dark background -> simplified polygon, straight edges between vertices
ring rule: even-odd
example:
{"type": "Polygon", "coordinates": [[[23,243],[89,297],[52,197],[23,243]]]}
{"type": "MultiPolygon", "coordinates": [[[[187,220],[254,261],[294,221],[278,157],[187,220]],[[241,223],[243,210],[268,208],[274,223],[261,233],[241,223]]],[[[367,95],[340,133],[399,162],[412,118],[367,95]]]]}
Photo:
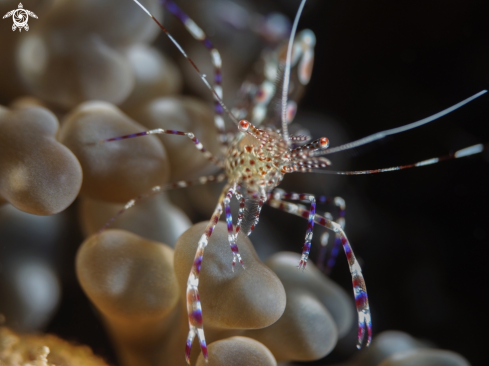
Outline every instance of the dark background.
{"type": "MultiPolygon", "coordinates": [[[[341,194],[347,202],[347,233],[363,266],[369,292],[375,333],[388,329],[399,329],[418,337],[430,340],[440,347],[461,353],[474,365],[487,365],[486,353],[488,318],[486,314],[487,294],[485,288],[489,247],[489,164],[488,152],[478,156],[442,163],[434,166],[368,176],[334,177],[342,180],[332,193],[328,187],[331,176],[315,176],[307,177],[324,186],[323,194],[341,194]]],[[[489,87],[489,14],[486,1],[317,1],[305,14],[300,25],[315,30],[317,37],[315,70],[311,84],[300,108],[326,114],[338,121],[351,140],[424,118],[489,87]]],[[[351,158],[345,168],[372,169],[405,164],[448,153],[466,146],[489,141],[489,96],[485,95],[476,101],[431,124],[389,139],[357,154],[341,153],[351,158]]],[[[344,256],[331,276],[348,288],[350,282],[344,256]]],[[[331,141],[332,147],[346,141],[331,141]]],[[[335,155],[329,155],[334,164],[335,155]]]]}
{"type": "MultiPolygon", "coordinates": [[[[325,175],[302,175],[285,179],[284,187],[297,191],[306,190],[313,194],[340,195],[347,201],[347,234],[363,267],[370,297],[374,334],[389,329],[398,329],[432,342],[438,347],[459,352],[475,366],[488,364],[486,353],[488,325],[486,284],[489,247],[489,172],[489,156],[487,152],[480,155],[416,169],[367,176],[337,177],[325,175]]],[[[360,1],[330,0],[312,2],[306,6],[299,28],[310,27],[317,34],[316,59],[312,81],[302,102],[297,120],[309,127],[316,137],[328,136],[334,146],[429,116],[489,87],[489,14],[485,0],[426,1],[360,1]]],[[[335,169],[371,169],[410,163],[451,152],[478,143],[489,142],[489,94],[431,124],[358,150],[330,156],[335,169]]],[[[101,327],[95,320],[86,300],[78,289],[64,288],[64,302],[48,330],[93,346],[96,351],[111,359],[110,352],[101,327]]],[[[300,252],[306,223],[265,206],[262,225],[274,225],[281,246],[300,252]]],[[[340,253],[337,266],[331,276],[350,292],[351,283],[344,255],[340,253]]],[[[278,1],[268,7],[293,15],[299,1],[278,1]]]]}

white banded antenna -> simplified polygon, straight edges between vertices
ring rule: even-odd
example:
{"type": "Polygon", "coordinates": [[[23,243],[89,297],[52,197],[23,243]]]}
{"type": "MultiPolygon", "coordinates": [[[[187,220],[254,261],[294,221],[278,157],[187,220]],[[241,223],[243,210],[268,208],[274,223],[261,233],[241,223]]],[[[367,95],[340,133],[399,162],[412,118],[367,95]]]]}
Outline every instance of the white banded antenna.
{"type": "Polygon", "coordinates": [[[330,154],[350,149],[373,142],[374,141],[379,140],[387,136],[397,134],[403,132],[422,126],[450,113],[486,93],[487,89],[480,92],[456,104],[431,116],[409,124],[395,128],[382,131],[374,134],[352,142],[332,148],[314,154],[311,156],[317,156],[330,154]]]}
{"type": "Polygon", "coordinates": [[[282,126],[282,135],[283,139],[289,147],[290,143],[288,131],[287,114],[287,102],[288,92],[290,80],[290,73],[292,52],[293,44],[299,20],[304,7],[307,0],[302,0],[298,10],[295,17],[288,43],[287,51],[286,62],[284,73],[284,78],[282,92],[282,114],[281,118],[282,126]]]}

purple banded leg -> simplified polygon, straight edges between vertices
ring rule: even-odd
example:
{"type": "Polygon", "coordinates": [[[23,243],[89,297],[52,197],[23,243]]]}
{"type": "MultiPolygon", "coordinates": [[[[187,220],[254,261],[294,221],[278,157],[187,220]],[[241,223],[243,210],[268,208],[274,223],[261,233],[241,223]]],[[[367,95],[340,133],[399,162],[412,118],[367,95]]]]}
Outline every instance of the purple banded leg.
{"type": "MultiPolygon", "coordinates": [[[[365,332],[367,332],[367,340],[366,345],[369,346],[372,339],[372,329],[371,318],[366,287],[360,266],[354,254],[351,246],[341,226],[337,223],[325,217],[315,214],[314,221],[318,224],[338,234],[341,240],[342,245],[347,258],[351,275],[358,317],[359,330],[358,331],[358,341],[357,348],[361,348],[365,332]]],[[[269,204],[273,207],[304,218],[309,218],[310,212],[303,205],[291,203],[276,199],[270,199],[269,204]]]]}
{"type": "Polygon", "coordinates": [[[342,197],[336,196],[337,197],[320,196],[318,199],[318,203],[325,204],[334,204],[338,209],[338,217],[336,221],[344,230],[345,224],[345,215],[346,205],[345,201],[342,197]]]}
{"type": "Polygon", "coordinates": [[[341,238],[339,234],[335,234],[335,240],[328,259],[327,260],[326,265],[323,270],[325,274],[329,275],[336,262],[336,259],[340,249],[342,246],[341,238]]]}
{"type": "MultiPolygon", "coordinates": [[[[339,252],[341,245],[341,237],[337,232],[335,235],[335,240],[325,267],[323,262],[324,258],[319,260],[318,261],[318,268],[321,268],[325,274],[329,274],[334,266],[336,262],[336,258],[339,252]]],[[[346,204],[343,198],[339,197],[331,197],[321,196],[318,200],[319,203],[334,203],[334,205],[338,207],[339,211],[336,221],[341,227],[344,230],[346,222],[345,217],[346,204]]],[[[325,244],[321,240],[322,247],[322,251],[325,244]]],[[[323,215],[327,218],[332,220],[333,219],[325,215],[323,215]]]]}
{"type": "Polygon", "coordinates": [[[323,264],[326,258],[327,246],[329,239],[329,233],[328,231],[324,231],[321,235],[320,240],[321,245],[318,257],[316,263],[317,268],[321,271],[324,271],[324,266],[323,264]]]}
{"type": "Polygon", "coordinates": [[[228,234],[228,240],[233,256],[232,268],[233,272],[235,267],[236,261],[239,261],[243,268],[245,268],[236,243],[236,237],[233,226],[233,223],[231,211],[230,202],[236,191],[236,185],[230,188],[225,197],[223,202],[225,210],[226,219],[228,234]]]}
{"type": "Polygon", "coordinates": [[[302,216],[308,219],[308,224],[305,237],[305,240],[302,251],[301,259],[298,267],[303,270],[305,269],[309,255],[311,247],[311,243],[313,235],[314,221],[316,210],[316,200],[314,196],[309,194],[300,194],[292,192],[288,193],[280,189],[275,189],[272,194],[273,199],[277,200],[288,199],[298,201],[302,201],[306,200],[310,202],[310,209],[308,212],[307,216],[302,216]]]}
{"type": "Polygon", "coordinates": [[[202,73],[194,62],[186,53],[181,46],[161,23],[137,0],[133,0],[147,15],[151,17],[156,24],[157,24],[179,51],[187,60],[198,74],[204,84],[213,95],[220,108],[216,107],[216,112],[215,123],[224,147],[227,145],[227,136],[224,132],[224,122],[221,115],[223,110],[227,113],[232,121],[238,126],[239,122],[229,110],[223,102],[222,99],[221,74],[221,58],[219,52],[212,45],[205,35],[205,33],[184,13],[173,3],[169,1],[162,0],[170,11],[178,17],[184,24],[187,29],[192,35],[195,38],[202,41],[207,48],[211,50],[212,61],[216,70],[215,81],[217,87],[213,88],[208,81],[205,74],[202,73]]]}
{"type": "MultiPolygon", "coordinates": [[[[337,256],[342,245],[342,239],[340,233],[335,233],[335,239],[333,247],[330,253],[330,255],[326,264],[325,272],[330,273],[336,262],[337,256]]],[[[339,211],[338,217],[336,221],[341,227],[344,230],[346,222],[345,217],[346,204],[343,198],[339,197],[334,197],[334,204],[338,207],[339,211]]]]}
{"type": "MultiPolygon", "coordinates": [[[[175,16],[182,22],[188,31],[196,40],[201,41],[210,53],[213,66],[214,66],[214,90],[221,100],[223,99],[222,84],[222,74],[221,70],[222,66],[222,62],[220,54],[206,35],[204,31],[176,5],[173,1],[165,0],[160,0],[161,3],[175,16]]],[[[215,114],[214,122],[219,135],[220,141],[223,146],[227,146],[228,142],[223,117],[223,109],[217,98],[215,101],[215,106],[214,110],[215,114]]]]}
{"type": "Polygon", "coordinates": [[[203,327],[203,321],[202,308],[198,289],[201,267],[203,259],[204,251],[219,219],[223,211],[222,204],[226,194],[231,187],[226,186],[220,196],[217,205],[209,223],[206,228],[203,234],[199,240],[196,252],[187,283],[186,293],[188,320],[189,318],[189,331],[187,339],[185,355],[187,363],[190,365],[190,356],[192,343],[196,335],[198,336],[202,353],[206,361],[208,357],[207,348],[203,327]]]}
{"type": "Polygon", "coordinates": [[[161,128],[141,132],[102,140],[98,143],[103,143],[122,140],[132,138],[143,136],[151,135],[164,134],[185,136],[189,138],[195,145],[195,146],[203,155],[206,159],[212,162],[218,166],[224,168],[223,162],[208,151],[204,147],[201,142],[197,139],[193,133],[189,132],[185,132],[173,130],[166,130],[161,128]]]}
{"type": "MultiPolygon", "coordinates": [[[[317,259],[316,266],[322,271],[324,271],[324,264],[325,262],[329,239],[329,232],[328,230],[324,230],[320,237],[320,251],[317,259]]],[[[333,219],[332,215],[328,212],[326,212],[322,215],[328,218],[333,219]]]]}
{"type": "Polygon", "coordinates": [[[184,188],[189,186],[202,185],[213,182],[223,182],[226,178],[226,174],[221,174],[214,176],[202,176],[195,180],[184,181],[180,181],[162,186],[156,186],[152,188],[147,192],[138,196],[126,203],[124,207],[114,216],[108,221],[104,225],[97,233],[100,233],[107,229],[113,222],[129,209],[133,207],[140,202],[158,193],[169,190],[179,188],[184,188]]]}

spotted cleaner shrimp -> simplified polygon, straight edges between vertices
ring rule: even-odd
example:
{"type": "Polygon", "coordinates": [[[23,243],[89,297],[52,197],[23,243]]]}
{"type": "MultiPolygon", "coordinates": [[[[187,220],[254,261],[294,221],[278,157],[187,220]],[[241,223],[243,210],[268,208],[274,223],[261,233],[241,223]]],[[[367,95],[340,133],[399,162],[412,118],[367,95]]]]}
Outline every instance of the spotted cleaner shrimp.
{"type": "Polygon", "coordinates": [[[161,23],[145,8],[138,1],[134,0],[160,27],[192,65],[215,98],[215,122],[225,158],[212,156],[192,132],[158,129],[106,139],[102,143],[155,134],[167,134],[187,136],[206,158],[225,171],[221,175],[201,178],[194,182],[179,182],[165,186],[154,187],[151,192],[129,202],[119,215],[147,196],[168,189],[216,181],[226,181],[211,219],[199,241],[197,250],[187,284],[187,308],[189,320],[189,331],[186,348],[186,357],[188,364],[193,340],[197,335],[205,360],[208,356],[203,326],[203,315],[198,289],[200,272],[205,248],[220,217],[224,213],[226,217],[229,244],[233,255],[232,269],[239,262],[244,268],[246,259],[241,257],[235,240],[240,231],[249,236],[258,223],[261,210],[264,204],[307,219],[308,223],[299,268],[305,269],[310,252],[314,226],[319,225],[335,233],[335,244],[343,247],[349,264],[358,314],[358,347],[360,348],[367,333],[366,346],[370,344],[372,336],[371,318],[366,287],[360,266],[344,231],[344,201],[340,198],[328,199],[340,208],[339,218],[335,221],[328,215],[321,215],[316,212],[316,199],[314,195],[286,192],[278,188],[285,174],[297,172],[308,172],[345,175],[370,174],[435,164],[439,161],[467,156],[482,152],[488,146],[479,144],[462,149],[444,157],[427,159],[416,163],[381,169],[356,171],[340,171],[322,170],[332,165],[325,155],[354,148],[402,132],[424,125],[451,112],[485,93],[485,90],[427,118],[399,127],[383,131],[337,147],[329,148],[329,140],[325,137],[309,142],[309,136],[289,135],[288,126],[295,113],[295,102],[289,99],[289,85],[292,68],[298,69],[296,76],[302,84],[307,84],[311,75],[314,50],[314,36],[310,33],[295,34],[300,16],[306,1],[302,0],[293,25],[284,62],[280,60],[283,70],[283,83],[281,91],[269,80],[261,84],[253,96],[253,109],[251,122],[240,118],[236,110],[230,111],[222,101],[221,57],[218,51],[200,28],[171,1],[162,1],[166,8],[182,22],[195,39],[202,41],[210,53],[215,70],[214,85],[210,85],[205,76],[161,23]],[[280,101],[281,129],[265,127],[261,128],[259,124],[263,122],[263,110],[268,108],[270,100],[278,95],[280,101]],[[234,196],[240,202],[235,230],[229,202],[234,196]],[[231,137],[226,131],[223,116],[225,112],[238,129],[231,137]],[[308,208],[301,203],[293,203],[288,201],[309,202],[308,208]]]}

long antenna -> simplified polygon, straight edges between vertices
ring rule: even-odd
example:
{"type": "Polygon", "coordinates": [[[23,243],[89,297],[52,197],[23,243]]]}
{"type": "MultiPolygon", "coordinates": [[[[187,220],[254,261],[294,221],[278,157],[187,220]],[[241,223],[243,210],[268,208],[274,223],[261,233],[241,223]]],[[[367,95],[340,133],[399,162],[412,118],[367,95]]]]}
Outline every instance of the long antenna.
{"type": "Polygon", "coordinates": [[[153,20],[165,33],[180,52],[189,62],[197,72],[204,83],[214,96],[217,101],[235,124],[239,126],[238,120],[234,116],[229,110],[223,102],[219,94],[210,84],[207,79],[205,74],[202,73],[190,57],[186,53],[180,45],[172,36],[168,31],[138,0],[133,0],[144,12],[150,16],[153,20]]]}
{"type": "Polygon", "coordinates": [[[484,90],[452,106],[433,115],[415,122],[406,125],[391,129],[382,131],[374,134],[352,142],[319,152],[310,156],[320,156],[334,153],[350,149],[379,140],[387,136],[396,134],[410,130],[419,127],[435,120],[450,113],[486,93],[488,90],[484,90]]]}
{"type": "Polygon", "coordinates": [[[306,0],[302,0],[298,10],[295,17],[288,43],[285,69],[283,85],[282,94],[282,116],[281,120],[282,124],[282,137],[289,147],[290,144],[287,121],[287,101],[290,78],[291,61],[293,44],[300,17],[306,2],[306,0]]]}
{"type": "Polygon", "coordinates": [[[419,167],[423,166],[432,165],[443,161],[460,158],[477,154],[482,152],[489,148],[489,144],[478,144],[455,151],[455,153],[439,157],[432,158],[421,161],[416,163],[385,168],[369,170],[351,171],[331,171],[327,170],[313,169],[305,168],[297,171],[304,172],[319,173],[323,174],[342,175],[364,175],[395,171],[406,169],[419,167]]]}

